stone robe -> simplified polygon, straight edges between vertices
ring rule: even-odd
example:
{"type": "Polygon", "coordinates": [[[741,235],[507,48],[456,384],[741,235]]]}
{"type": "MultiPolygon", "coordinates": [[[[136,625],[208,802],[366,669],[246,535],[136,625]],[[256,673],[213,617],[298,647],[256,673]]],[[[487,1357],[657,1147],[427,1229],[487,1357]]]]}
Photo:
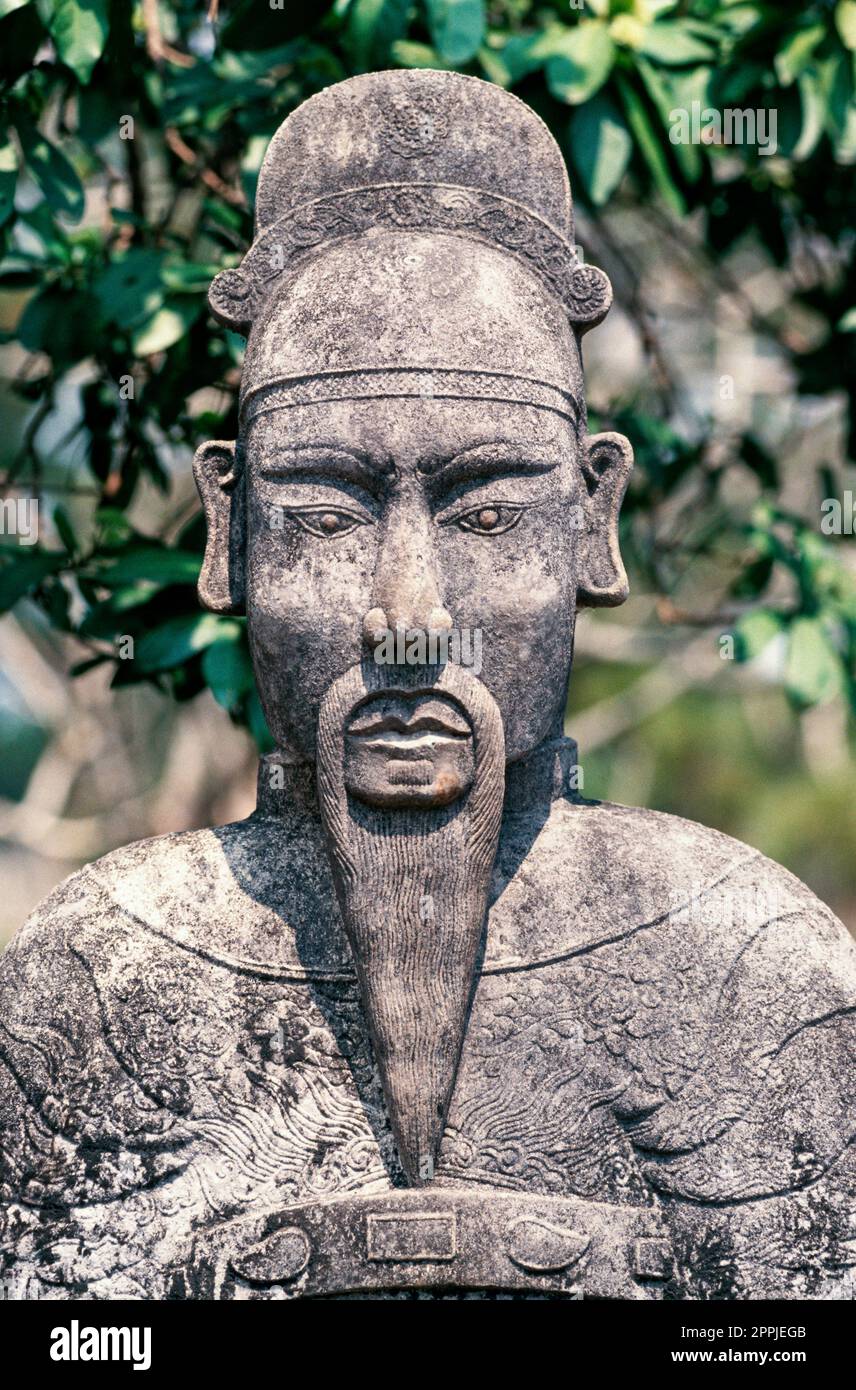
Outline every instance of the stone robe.
{"type": "Polygon", "coordinates": [[[581,800],[566,789],[572,745],[550,745],[511,770],[484,951],[436,1174],[430,1186],[405,1194],[331,882],[310,770],[263,763],[259,809],[246,820],[222,828],[170,835],[118,850],[69,878],[39,907],[8,947],[0,967],[0,1241],[3,1285],[13,1298],[273,1298],[375,1291],[394,1296],[477,1297],[479,1288],[535,1296],[654,1298],[852,1297],[855,1253],[856,950],[842,924],[791,874],[725,835],[661,813],[581,800]],[[389,1250],[405,1228],[384,1203],[399,1196],[415,1209],[431,1243],[446,1207],[474,1229],[473,1250],[389,1250]],[[312,1242],[334,1246],[340,1257],[313,1275],[312,1242]],[[353,1253],[365,1219],[377,1249],[353,1253]],[[280,1245],[252,1254],[274,1232],[280,1245]]]}

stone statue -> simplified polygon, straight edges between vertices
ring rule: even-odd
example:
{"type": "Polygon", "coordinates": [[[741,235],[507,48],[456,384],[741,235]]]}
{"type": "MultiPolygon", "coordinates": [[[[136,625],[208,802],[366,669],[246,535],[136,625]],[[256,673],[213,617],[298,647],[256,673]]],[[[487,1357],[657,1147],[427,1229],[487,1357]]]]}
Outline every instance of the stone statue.
{"type": "Polygon", "coordinates": [[[855,1251],[856,961],[842,924],[792,875],[730,838],[671,816],[583,799],[575,790],[576,751],[562,735],[577,605],[618,605],[627,594],[616,523],[633,456],[619,434],[587,435],[579,338],[609,310],[609,280],[577,257],[565,164],[546,128],[527,106],[497,87],[452,73],[423,71],[363,75],[319,93],[288,118],[272,141],[259,179],[256,238],[242,265],[215,278],[210,303],[221,322],[248,334],[237,441],[203,445],[194,464],[209,528],[199,595],[214,612],[246,613],[258,685],[277,751],[261,762],[257,811],[238,825],[153,839],[110,854],[63,883],[22,928],[3,958],[0,1024],[4,1286],[19,1298],[284,1299],[324,1296],[678,1299],[853,1296],[855,1251]]]}

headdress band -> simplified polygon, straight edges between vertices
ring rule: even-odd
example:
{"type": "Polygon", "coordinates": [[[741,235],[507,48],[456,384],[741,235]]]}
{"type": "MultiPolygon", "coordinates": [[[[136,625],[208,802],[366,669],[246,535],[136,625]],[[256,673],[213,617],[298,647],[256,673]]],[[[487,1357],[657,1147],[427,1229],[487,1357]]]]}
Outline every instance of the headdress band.
{"type": "Polygon", "coordinates": [[[582,417],[581,409],[571,393],[551,383],[503,372],[409,367],[396,369],[382,368],[357,368],[272,380],[248,391],[241,404],[241,418],[244,423],[261,414],[284,407],[345,400],[404,397],[419,397],[427,399],[476,399],[525,404],[554,411],[577,423],[582,417]]]}

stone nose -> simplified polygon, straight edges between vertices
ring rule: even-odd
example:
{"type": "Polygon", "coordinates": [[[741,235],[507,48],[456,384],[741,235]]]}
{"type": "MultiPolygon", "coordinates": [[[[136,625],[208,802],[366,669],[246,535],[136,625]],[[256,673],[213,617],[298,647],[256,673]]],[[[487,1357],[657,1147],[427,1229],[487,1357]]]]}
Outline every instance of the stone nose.
{"type": "Polygon", "coordinates": [[[389,529],[384,539],[375,576],[372,606],[363,619],[363,634],[365,643],[372,648],[380,641],[385,631],[439,631],[451,629],[453,620],[443,603],[435,569],[432,539],[425,527],[413,524],[412,519],[410,524],[389,529]]]}
{"type": "Polygon", "coordinates": [[[363,621],[363,641],[373,650],[389,630],[395,632],[399,627],[408,632],[416,630],[436,631],[449,630],[453,627],[451,616],[442,605],[437,605],[429,610],[424,621],[408,621],[397,614],[390,615],[386,610],[380,607],[374,607],[365,614],[363,621]]]}

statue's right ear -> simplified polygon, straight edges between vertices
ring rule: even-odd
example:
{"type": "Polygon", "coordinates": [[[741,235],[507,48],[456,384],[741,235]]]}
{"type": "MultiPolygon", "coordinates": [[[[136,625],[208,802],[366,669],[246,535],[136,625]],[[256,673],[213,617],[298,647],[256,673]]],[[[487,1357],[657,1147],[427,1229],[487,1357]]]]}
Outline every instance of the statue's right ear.
{"type": "Polygon", "coordinates": [[[198,583],[198,595],[203,606],[215,612],[237,614],[244,613],[245,595],[245,548],[246,544],[245,497],[242,474],[236,463],[236,446],[234,442],[214,441],[201,445],[196,452],[193,464],[194,477],[202,502],[207,525],[207,538],[204,559],[198,583]]]}

